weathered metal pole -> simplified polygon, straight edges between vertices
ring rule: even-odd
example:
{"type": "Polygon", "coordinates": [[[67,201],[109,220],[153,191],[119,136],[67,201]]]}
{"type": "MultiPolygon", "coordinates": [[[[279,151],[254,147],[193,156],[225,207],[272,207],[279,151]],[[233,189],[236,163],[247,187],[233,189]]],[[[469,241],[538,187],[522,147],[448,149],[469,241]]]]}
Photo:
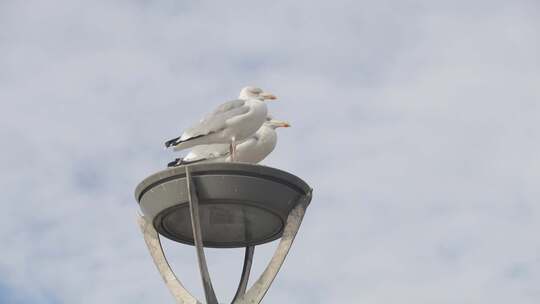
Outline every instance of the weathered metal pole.
{"type": "Polygon", "coordinates": [[[206,300],[208,304],[219,304],[213,288],[205,257],[201,230],[199,210],[199,202],[194,183],[188,165],[185,168],[190,211],[194,241],[196,248],[200,273],[201,274],[206,300]]]}

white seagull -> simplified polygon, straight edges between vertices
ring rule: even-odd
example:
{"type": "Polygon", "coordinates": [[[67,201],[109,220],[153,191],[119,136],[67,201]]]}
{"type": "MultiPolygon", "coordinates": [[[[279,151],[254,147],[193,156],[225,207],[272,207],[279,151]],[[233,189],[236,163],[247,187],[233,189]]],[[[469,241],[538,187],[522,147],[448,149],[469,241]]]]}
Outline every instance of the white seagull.
{"type": "MultiPolygon", "coordinates": [[[[237,145],[236,156],[235,161],[249,163],[258,163],[273,151],[277,142],[277,134],[275,130],[280,127],[291,127],[288,122],[277,120],[268,117],[265,122],[256,133],[237,145]]],[[[214,144],[212,145],[206,145],[198,146],[193,149],[183,159],[179,158],[168,164],[169,167],[201,162],[231,162],[231,156],[227,144],[214,144]]]]}
{"type": "Polygon", "coordinates": [[[274,95],[255,87],[246,87],[241,90],[239,99],[230,101],[221,105],[215,110],[206,116],[199,122],[188,129],[180,136],[169,140],[165,142],[166,148],[172,147],[176,151],[200,145],[215,144],[228,144],[232,158],[235,159],[236,153],[236,143],[248,137],[256,132],[264,122],[267,115],[267,108],[264,101],[277,99],[274,95]]]}

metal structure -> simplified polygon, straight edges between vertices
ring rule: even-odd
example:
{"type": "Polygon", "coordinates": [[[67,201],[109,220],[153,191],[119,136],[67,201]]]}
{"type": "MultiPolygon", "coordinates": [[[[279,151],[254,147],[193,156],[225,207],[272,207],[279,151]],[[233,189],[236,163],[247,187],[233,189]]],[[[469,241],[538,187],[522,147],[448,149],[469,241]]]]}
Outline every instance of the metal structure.
{"type": "Polygon", "coordinates": [[[137,186],[135,195],[142,211],[139,224],[150,253],[164,281],[178,303],[201,303],[182,284],[169,265],[160,242],[159,234],[177,242],[195,246],[197,254],[199,267],[207,304],[218,304],[209,273],[203,247],[220,248],[246,248],[242,273],[232,304],[260,303],[275,278],[287,255],[301,224],[305,211],[311,200],[312,190],[303,180],[289,173],[269,167],[240,163],[209,163],[177,167],[162,171],[148,177],[137,186]],[[273,256],[266,268],[250,289],[247,288],[255,246],[275,240],[281,238],[273,256]]]}

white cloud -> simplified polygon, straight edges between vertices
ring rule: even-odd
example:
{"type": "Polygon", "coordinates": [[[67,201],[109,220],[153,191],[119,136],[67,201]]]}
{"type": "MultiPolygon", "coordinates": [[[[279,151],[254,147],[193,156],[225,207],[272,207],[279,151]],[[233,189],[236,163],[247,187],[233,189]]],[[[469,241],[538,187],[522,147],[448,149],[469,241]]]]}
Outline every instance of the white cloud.
{"type": "MultiPolygon", "coordinates": [[[[129,303],[172,302],[146,251],[135,222],[136,205],[131,192],[138,181],[162,167],[172,156],[162,151],[161,143],[224,99],[235,97],[240,87],[251,82],[276,93],[282,100],[270,106],[276,117],[292,121],[293,129],[281,130],[279,146],[266,163],[298,174],[315,187],[315,196],[294,249],[266,299],[267,303],[324,303],[335,302],[394,303],[406,301],[420,303],[537,303],[540,298],[540,243],[533,233],[539,230],[540,133],[537,121],[540,113],[538,7],[534,1],[437,3],[416,1],[396,2],[342,1],[336,2],[212,3],[161,1],[47,1],[1,2],[0,7],[0,73],[1,127],[4,206],[0,236],[5,245],[0,260],[0,282],[40,303],[53,299],[61,303],[129,303]]],[[[210,252],[210,261],[218,294],[231,298],[240,270],[241,252],[210,252]]],[[[183,279],[201,295],[192,249],[166,244],[183,279]]],[[[259,251],[257,272],[271,252],[272,244],[259,251]]]]}

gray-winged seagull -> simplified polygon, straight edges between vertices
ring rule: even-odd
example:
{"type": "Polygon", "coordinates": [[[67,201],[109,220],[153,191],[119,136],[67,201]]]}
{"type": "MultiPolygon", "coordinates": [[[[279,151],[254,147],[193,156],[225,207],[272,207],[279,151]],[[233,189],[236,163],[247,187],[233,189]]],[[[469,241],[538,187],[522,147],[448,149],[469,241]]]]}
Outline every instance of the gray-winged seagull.
{"type": "MultiPolygon", "coordinates": [[[[291,127],[288,122],[277,120],[267,117],[267,119],[257,132],[237,145],[236,156],[235,162],[258,163],[273,151],[277,142],[277,134],[275,130],[280,127],[291,127]]],[[[214,144],[212,145],[204,145],[195,147],[182,159],[179,158],[167,165],[170,167],[201,162],[231,162],[231,156],[227,144],[214,144]]]]}
{"type": "Polygon", "coordinates": [[[201,145],[214,144],[228,144],[232,160],[236,159],[236,146],[237,142],[245,139],[256,132],[265,121],[267,114],[267,108],[264,101],[277,99],[274,95],[255,87],[245,87],[240,91],[239,99],[230,101],[221,105],[215,110],[206,116],[199,122],[188,129],[180,136],[169,140],[165,142],[166,149],[172,147],[176,151],[201,145]]]}

